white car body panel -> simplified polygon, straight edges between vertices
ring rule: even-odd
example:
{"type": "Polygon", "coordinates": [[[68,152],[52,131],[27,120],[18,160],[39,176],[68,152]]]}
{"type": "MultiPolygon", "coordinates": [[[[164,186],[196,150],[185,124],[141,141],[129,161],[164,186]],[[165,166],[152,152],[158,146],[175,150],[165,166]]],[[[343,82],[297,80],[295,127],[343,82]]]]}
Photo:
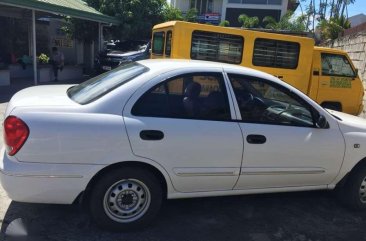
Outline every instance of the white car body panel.
{"type": "Polygon", "coordinates": [[[360,161],[366,156],[366,123],[353,116],[337,113],[343,120],[339,121],[301,92],[270,75],[243,67],[200,61],[147,60],[138,62],[147,66],[149,71],[98,99],[86,105],[77,104],[67,96],[66,90],[72,86],[43,86],[26,89],[16,94],[9,103],[5,116],[14,115],[20,118],[29,126],[30,132],[28,139],[17,154],[11,158],[3,149],[0,161],[0,176],[2,184],[13,200],[27,202],[54,203],[72,203],[98,172],[113,164],[127,162],[145,163],[154,167],[163,175],[167,184],[167,198],[178,198],[310,190],[333,188],[360,161]],[[131,108],[141,95],[157,83],[181,73],[208,71],[222,71],[264,78],[286,87],[306,101],[325,117],[330,125],[330,129],[302,128],[283,126],[242,123],[240,113],[229,80],[225,82],[228,92],[232,121],[212,121],[142,117],[136,117],[131,114],[131,108]],[[158,142],[146,142],[139,139],[139,132],[143,129],[164,131],[165,138],[158,142]],[[268,142],[264,145],[250,146],[245,140],[247,134],[262,134],[268,137],[268,142]],[[292,151],[284,153],[284,147],[292,151]],[[360,144],[360,148],[355,148],[355,144],[360,144]]]}

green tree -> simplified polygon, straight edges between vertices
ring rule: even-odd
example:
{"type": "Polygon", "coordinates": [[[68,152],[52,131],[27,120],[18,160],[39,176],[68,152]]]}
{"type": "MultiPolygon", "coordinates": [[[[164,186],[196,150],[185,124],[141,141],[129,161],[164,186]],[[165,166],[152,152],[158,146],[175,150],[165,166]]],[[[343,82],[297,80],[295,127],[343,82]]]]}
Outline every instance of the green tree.
{"type": "Polygon", "coordinates": [[[177,20],[182,21],[183,19],[183,15],[180,9],[178,9],[167,3],[166,3],[163,10],[163,20],[166,21],[170,21],[177,20]]]}
{"type": "Polygon", "coordinates": [[[219,26],[228,27],[230,26],[230,22],[228,20],[224,20],[220,22],[219,26]]]}
{"type": "Polygon", "coordinates": [[[338,17],[333,17],[328,20],[326,19],[321,20],[317,26],[321,33],[321,39],[323,40],[327,40],[331,39],[332,40],[337,39],[340,33],[347,29],[351,27],[351,24],[345,16],[342,16],[338,17]]]}
{"type": "Polygon", "coordinates": [[[305,31],[306,29],[305,20],[307,17],[306,15],[302,15],[297,17],[294,16],[293,12],[289,11],[284,16],[283,15],[279,21],[270,16],[266,16],[263,20],[266,29],[280,30],[301,31],[305,31]]]}
{"type": "Polygon", "coordinates": [[[69,17],[65,17],[65,21],[61,29],[69,38],[74,38],[78,40],[83,42],[90,43],[98,38],[98,24],[94,22],[69,17]]]}
{"type": "Polygon", "coordinates": [[[125,39],[131,39],[135,38],[141,39],[150,37],[152,28],[154,25],[163,21],[164,8],[166,5],[166,0],[85,0],[88,4],[106,15],[113,16],[120,19],[121,23],[119,26],[114,26],[109,29],[116,38],[125,39]]]}
{"type": "Polygon", "coordinates": [[[192,9],[189,9],[186,13],[184,17],[184,20],[188,22],[197,22],[198,10],[194,8],[190,8],[192,9]]]}
{"type": "Polygon", "coordinates": [[[259,18],[257,17],[250,17],[245,14],[241,14],[238,18],[239,23],[243,24],[242,25],[242,28],[253,28],[258,27],[259,23],[259,18]]]}

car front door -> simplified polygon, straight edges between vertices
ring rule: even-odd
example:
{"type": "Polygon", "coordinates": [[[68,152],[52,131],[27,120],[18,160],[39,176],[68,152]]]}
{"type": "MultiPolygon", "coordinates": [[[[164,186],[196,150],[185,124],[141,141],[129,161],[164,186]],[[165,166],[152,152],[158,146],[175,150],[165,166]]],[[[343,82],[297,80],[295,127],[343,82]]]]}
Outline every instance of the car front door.
{"type": "Polygon", "coordinates": [[[286,88],[263,79],[235,74],[227,74],[237,101],[236,107],[240,115],[240,124],[244,139],[244,146],[243,163],[239,180],[235,188],[240,189],[317,186],[329,184],[336,176],[342,164],[344,152],[344,141],[337,124],[334,120],[329,120],[329,128],[317,128],[315,123],[318,113],[304,100],[286,88]]]}
{"type": "Polygon", "coordinates": [[[232,103],[227,96],[227,87],[221,69],[213,69],[209,71],[201,72],[168,74],[169,78],[159,77],[151,80],[133,95],[125,107],[123,113],[125,123],[132,148],[135,155],[153,160],[167,170],[174,186],[177,191],[184,192],[223,190],[229,190],[233,188],[239,176],[243,149],[243,138],[238,123],[232,121],[234,114],[232,103]]]}

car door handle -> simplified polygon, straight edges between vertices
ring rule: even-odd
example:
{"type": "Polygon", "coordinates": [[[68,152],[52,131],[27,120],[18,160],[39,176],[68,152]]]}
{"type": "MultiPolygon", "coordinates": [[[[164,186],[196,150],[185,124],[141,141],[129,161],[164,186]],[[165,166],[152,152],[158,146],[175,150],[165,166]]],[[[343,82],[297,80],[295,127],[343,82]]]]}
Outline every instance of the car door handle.
{"type": "Polygon", "coordinates": [[[144,140],[162,140],[164,137],[164,133],[162,131],[156,130],[144,130],[140,132],[140,138],[144,140]]]}
{"type": "Polygon", "coordinates": [[[248,143],[253,144],[264,144],[266,141],[266,137],[262,135],[248,135],[246,139],[248,143]]]}

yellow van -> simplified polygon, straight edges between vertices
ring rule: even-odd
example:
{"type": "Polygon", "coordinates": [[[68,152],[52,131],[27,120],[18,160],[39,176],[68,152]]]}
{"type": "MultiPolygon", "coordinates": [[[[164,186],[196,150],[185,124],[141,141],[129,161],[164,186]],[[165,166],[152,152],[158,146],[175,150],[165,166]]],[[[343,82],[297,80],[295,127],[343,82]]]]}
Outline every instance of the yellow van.
{"type": "Polygon", "coordinates": [[[362,83],[353,65],[346,52],[334,49],[315,47],[313,38],[240,29],[177,21],[171,21],[154,26],[152,37],[152,49],[151,58],[170,58],[206,60],[240,65],[260,70],[274,75],[297,88],[323,106],[323,107],[357,115],[363,110],[362,102],[364,91],[362,83]]]}

